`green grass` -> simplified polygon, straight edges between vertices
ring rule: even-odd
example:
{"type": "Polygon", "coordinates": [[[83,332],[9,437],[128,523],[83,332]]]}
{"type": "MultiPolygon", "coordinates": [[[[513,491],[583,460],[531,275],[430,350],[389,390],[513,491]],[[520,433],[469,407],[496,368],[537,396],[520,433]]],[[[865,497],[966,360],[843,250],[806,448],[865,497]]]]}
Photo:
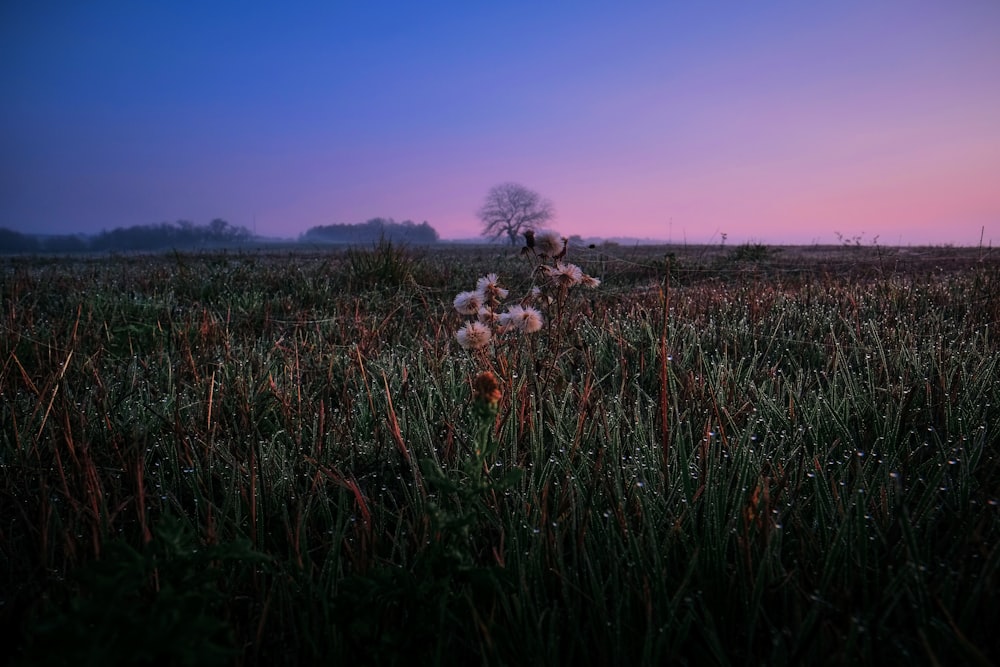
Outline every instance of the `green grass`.
{"type": "Polygon", "coordinates": [[[53,260],[2,259],[0,342],[0,613],[4,652],[18,664],[310,664],[356,660],[363,664],[928,664],[991,664],[999,661],[1000,459],[1000,265],[991,252],[948,248],[600,248],[571,250],[569,259],[604,281],[597,290],[571,291],[544,331],[473,353],[459,349],[453,334],[464,321],[450,301],[487,272],[496,272],[517,299],[535,282],[529,261],[502,247],[413,250],[385,244],[339,253],[196,254],[53,260]],[[496,460],[477,460],[470,380],[484,369],[496,372],[504,395],[489,432],[496,460]]]}

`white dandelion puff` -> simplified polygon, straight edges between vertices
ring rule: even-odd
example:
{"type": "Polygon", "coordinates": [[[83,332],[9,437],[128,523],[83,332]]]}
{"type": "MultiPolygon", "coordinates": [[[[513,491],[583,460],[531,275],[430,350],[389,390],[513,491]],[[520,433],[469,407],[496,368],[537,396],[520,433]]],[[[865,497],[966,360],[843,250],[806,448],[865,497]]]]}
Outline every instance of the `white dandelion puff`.
{"type": "Polygon", "coordinates": [[[495,310],[493,308],[481,307],[478,312],[478,320],[485,324],[491,324],[499,322],[499,313],[495,310]]]}
{"type": "Polygon", "coordinates": [[[479,310],[483,304],[483,299],[480,293],[473,291],[466,291],[458,294],[454,300],[454,307],[460,313],[466,315],[477,315],[479,310]]]}
{"type": "Polygon", "coordinates": [[[545,231],[537,234],[535,238],[535,250],[538,255],[549,257],[553,257],[560,253],[563,247],[563,240],[557,232],[551,231],[545,231]]]}
{"type": "Polygon", "coordinates": [[[460,346],[464,349],[471,350],[476,350],[485,347],[492,339],[492,333],[489,327],[479,322],[469,322],[456,332],[456,337],[460,346]]]}
{"type": "Polygon", "coordinates": [[[545,273],[557,283],[562,286],[573,286],[581,283],[584,274],[580,268],[573,264],[564,264],[560,262],[554,267],[544,266],[545,273]]]}
{"type": "Polygon", "coordinates": [[[476,290],[483,298],[485,302],[497,303],[507,298],[509,291],[501,287],[498,282],[498,277],[496,273],[491,273],[477,280],[476,290]]]}
{"type": "Polygon", "coordinates": [[[506,330],[512,328],[516,329],[524,333],[533,333],[538,331],[542,328],[544,321],[540,312],[534,308],[515,305],[500,315],[499,320],[501,325],[506,330]]]}

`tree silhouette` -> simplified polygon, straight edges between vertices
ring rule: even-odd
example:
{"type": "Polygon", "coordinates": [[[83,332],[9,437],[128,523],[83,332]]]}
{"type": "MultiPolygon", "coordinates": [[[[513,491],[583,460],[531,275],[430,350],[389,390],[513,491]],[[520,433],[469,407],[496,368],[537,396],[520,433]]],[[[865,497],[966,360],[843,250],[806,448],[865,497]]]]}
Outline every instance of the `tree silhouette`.
{"type": "Polygon", "coordinates": [[[528,230],[536,230],[545,226],[554,216],[554,209],[552,203],[535,192],[517,183],[509,182],[497,185],[490,189],[483,205],[476,214],[483,224],[483,235],[496,239],[506,235],[512,245],[517,244],[519,236],[528,230]]]}

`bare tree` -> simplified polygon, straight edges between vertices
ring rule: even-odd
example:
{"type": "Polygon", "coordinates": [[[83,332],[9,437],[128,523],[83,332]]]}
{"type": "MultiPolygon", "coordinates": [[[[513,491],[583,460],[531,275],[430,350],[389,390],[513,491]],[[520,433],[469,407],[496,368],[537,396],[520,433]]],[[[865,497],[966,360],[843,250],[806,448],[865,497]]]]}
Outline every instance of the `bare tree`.
{"type": "Polygon", "coordinates": [[[554,209],[552,203],[535,192],[517,183],[508,182],[493,186],[487,195],[484,203],[477,213],[483,225],[483,235],[496,239],[507,235],[512,245],[518,243],[518,236],[529,230],[533,231],[543,227],[554,217],[554,209]]]}

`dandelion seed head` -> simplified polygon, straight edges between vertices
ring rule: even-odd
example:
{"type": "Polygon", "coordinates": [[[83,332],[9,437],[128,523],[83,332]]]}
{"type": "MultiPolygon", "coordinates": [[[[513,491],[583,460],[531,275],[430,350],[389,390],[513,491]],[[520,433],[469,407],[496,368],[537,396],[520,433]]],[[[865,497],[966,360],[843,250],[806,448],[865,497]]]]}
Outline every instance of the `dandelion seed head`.
{"type": "Polygon", "coordinates": [[[504,312],[499,315],[499,320],[500,324],[505,326],[509,324],[523,313],[525,307],[518,305],[511,306],[504,312]]]}
{"type": "Polygon", "coordinates": [[[485,347],[492,339],[492,333],[490,328],[481,322],[469,322],[456,332],[456,337],[460,346],[464,349],[475,350],[485,347]]]}
{"type": "Polygon", "coordinates": [[[562,239],[558,233],[553,231],[544,231],[535,235],[535,247],[537,254],[548,257],[553,257],[561,252],[563,246],[562,239]]]}
{"type": "Polygon", "coordinates": [[[580,284],[585,287],[593,289],[598,287],[601,283],[600,279],[590,276],[586,274],[582,274],[580,281],[580,284]]]}
{"type": "Polygon", "coordinates": [[[483,298],[483,302],[492,302],[496,303],[508,297],[509,291],[501,287],[498,282],[498,277],[496,273],[490,273],[485,276],[478,279],[476,290],[483,298]]]}
{"type": "Polygon", "coordinates": [[[584,274],[580,268],[573,264],[565,264],[558,262],[555,267],[545,266],[545,273],[557,283],[562,286],[573,286],[581,283],[584,274]]]}
{"type": "Polygon", "coordinates": [[[525,333],[533,333],[539,331],[542,327],[544,323],[541,313],[537,310],[530,307],[526,307],[521,319],[521,330],[525,333]]]}
{"type": "Polygon", "coordinates": [[[507,330],[511,328],[517,329],[523,333],[534,333],[541,329],[544,323],[543,317],[539,311],[534,308],[517,305],[513,305],[505,312],[500,315],[500,324],[507,330]]]}
{"type": "Polygon", "coordinates": [[[492,324],[499,321],[499,313],[494,309],[486,307],[481,307],[478,312],[478,320],[485,324],[492,324]]]}
{"type": "Polygon", "coordinates": [[[480,293],[473,291],[465,291],[458,294],[454,300],[454,307],[460,313],[466,315],[477,315],[483,304],[483,299],[480,293]]]}

